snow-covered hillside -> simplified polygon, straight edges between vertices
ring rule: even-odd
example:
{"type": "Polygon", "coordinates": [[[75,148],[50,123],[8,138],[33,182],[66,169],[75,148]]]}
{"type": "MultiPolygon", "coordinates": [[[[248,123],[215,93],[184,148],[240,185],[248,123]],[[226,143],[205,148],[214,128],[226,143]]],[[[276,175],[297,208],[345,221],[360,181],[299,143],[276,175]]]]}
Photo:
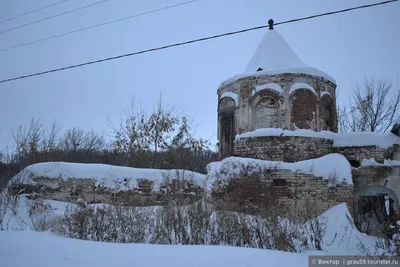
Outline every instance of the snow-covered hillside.
{"type": "Polygon", "coordinates": [[[27,266],[32,267],[87,267],[91,266],[102,267],[126,267],[130,266],[141,267],[183,267],[196,266],[219,267],[225,266],[234,267],[262,267],[266,266],[271,267],[280,266],[278,267],[308,266],[308,259],[306,254],[299,254],[277,251],[233,247],[215,246],[191,246],[169,245],[123,244],[94,242],[70,239],[54,236],[49,233],[42,233],[30,231],[22,232],[0,232],[0,259],[2,266],[23,267],[27,266]]]}
{"type": "MultiPolygon", "coordinates": [[[[303,266],[308,266],[308,255],[347,255],[384,254],[383,250],[376,249],[375,243],[380,239],[359,232],[355,227],[347,207],[344,203],[336,206],[322,214],[318,219],[324,222],[327,227],[322,242],[322,251],[308,251],[301,253],[292,253],[273,250],[243,248],[224,246],[196,245],[185,245],[125,244],[86,241],[56,236],[48,232],[33,232],[32,227],[32,222],[28,214],[30,201],[22,196],[19,200],[17,214],[8,213],[4,219],[9,230],[0,232],[0,256],[1,266],[22,266],[39,267],[68,266],[81,267],[94,266],[98,267],[107,266],[155,266],[172,266],[176,267],[197,266],[228,266],[232,267],[263,266],[278,266],[282,267],[303,266]],[[368,251],[360,250],[360,245],[367,247],[368,251]]],[[[62,215],[69,203],[48,200],[43,203],[50,205],[55,215],[62,215]]]]}

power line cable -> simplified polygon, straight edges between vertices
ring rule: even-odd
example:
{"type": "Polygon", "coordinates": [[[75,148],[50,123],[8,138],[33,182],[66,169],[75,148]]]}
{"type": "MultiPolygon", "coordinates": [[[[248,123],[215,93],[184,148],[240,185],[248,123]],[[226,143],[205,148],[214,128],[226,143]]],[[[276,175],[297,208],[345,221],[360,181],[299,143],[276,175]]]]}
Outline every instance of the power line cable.
{"type": "Polygon", "coordinates": [[[54,15],[38,20],[28,23],[17,26],[3,31],[0,31],[0,34],[8,32],[24,27],[28,26],[44,21],[57,17],[74,12],[80,10],[94,6],[105,2],[109,1],[111,0],[103,0],[91,4],[74,9],[67,11],[54,15]]]}
{"type": "MultiPolygon", "coordinates": [[[[133,56],[146,53],[165,49],[189,44],[203,41],[222,37],[237,34],[255,30],[265,28],[271,25],[264,25],[256,27],[249,28],[237,31],[225,33],[221,34],[192,40],[163,46],[140,51],[121,55],[112,57],[105,58],[98,60],[86,62],[78,64],[50,70],[35,73],[3,80],[0,80],[0,84],[1,83],[32,77],[65,70],[99,63],[116,59],[133,56]]],[[[274,25],[279,25],[291,23],[319,17],[341,13],[364,8],[387,4],[399,1],[400,0],[392,0],[390,1],[386,1],[373,4],[366,5],[334,11],[319,14],[285,21],[274,23],[274,25]]]]}
{"type": "Polygon", "coordinates": [[[118,22],[136,17],[137,17],[169,9],[195,2],[199,0],[191,0],[193,1],[189,1],[169,6],[149,11],[141,13],[118,19],[98,24],[79,29],[48,37],[17,45],[6,48],[0,49],[0,53],[1,52],[32,44],[41,42],[60,37],[79,32],[87,30],[106,25],[118,22]]]}
{"type": "Polygon", "coordinates": [[[31,14],[38,11],[43,10],[48,8],[62,3],[71,0],[63,0],[43,7],[30,11],[15,16],[7,19],[1,20],[0,23],[1,24],[5,22],[13,20],[29,14],[31,14]]]}

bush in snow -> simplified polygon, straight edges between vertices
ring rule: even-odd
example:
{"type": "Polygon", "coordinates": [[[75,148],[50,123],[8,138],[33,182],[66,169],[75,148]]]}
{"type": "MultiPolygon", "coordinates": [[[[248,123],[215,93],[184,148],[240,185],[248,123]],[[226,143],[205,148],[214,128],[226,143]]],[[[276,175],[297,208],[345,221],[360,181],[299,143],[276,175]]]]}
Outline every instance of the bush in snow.
{"type": "Polygon", "coordinates": [[[130,243],[201,245],[223,245],[291,251],[304,251],[321,249],[322,238],[325,227],[321,220],[310,220],[306,223],[295,223],[288,219],[281,218],[271,211],[268,215],[260,216],[247,215],[231,211],[215,210],[215,207],[204,200],[188,205],[186,201],[179,199],[171,199],[166,205],[158,207],[132,207],[101,205],[88,205],[81,201],[75,206],[70,206],[66,211],[60,223],[55,225],[52,231],[60,235],[74,238],[107,242],[130,243]]]}

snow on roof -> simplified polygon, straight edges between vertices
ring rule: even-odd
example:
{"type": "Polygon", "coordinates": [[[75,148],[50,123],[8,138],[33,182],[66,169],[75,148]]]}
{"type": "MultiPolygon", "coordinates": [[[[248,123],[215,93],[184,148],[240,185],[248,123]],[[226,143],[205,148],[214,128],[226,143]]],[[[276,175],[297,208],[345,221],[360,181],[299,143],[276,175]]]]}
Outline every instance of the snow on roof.
{"type": "Polygon", "coordinates": [[[97,185],[101,185],[107,188],[115,188],[126,178],[130,179],[127,186],[121,186],[120,190],[127,190],[137,186],[137,179],[146,179],[154,182],[154,190],[158,191],[160,185],[164,180],[167,175],[170,179],[178,178],[188,180],[192,180],[199,186],[204,188],[206,183],[206,176],[202,174],[185,170],[166,170],[154,169],[134,168],[101,164],[72,163],[62,162],[45,162],[31,165],[27,167],[11,179],[9,183],[18,182],[22,182],[25,184],[36,184],[31,178],[40,177],[52,179],[60,178],[66,181],[70,178],[83,179],[92,179],[96,181],[97,185]]]}
{"type": "Polygon", "coordinates": [[[237,74],[225,80],[220,84],[220,88],[242,78],[251,77],[258,77],[267,75],[290,74],[303,74],[315,76],[324,78],[324,79],[336,84],[336,81],[330,76],[324,72],[320,70],[311,67],[305,66],[301,66],[303,67],[289,67],[285,68],[273,69],[264,70],[252,73],[237,74]]]}
{"type": "Polygon", "coordinates": [[[245,165],[248,172],[258,172],[264,169],[278,169],[309,174],[328,180],[335,177],[339,183],[344,181],[348,184],[352,184],[351,166],[347,159],[342,154],[329,154],[322,157],[314,159],[290,163],[278,161],[271,161],[248,158],[236,157],[230,157],[218,162],[210,163],[207,167],[207,188],[211,189],[217,177],[220,179],[229,179],[240,174],[242,170],[242,165],[245,165]]]}
{"type": "Polygon", "coordinates": [[[327,80],[331,81],[332,83],[336,84],[334,79],[323,71],[307,66],[303,60],[297,55],[278,32],[274,30],[269,30],[262,39],[244,72],[244,74],[236,75],[220,84],[221,87],[238,79],[246,77],[250,77],[264,75],[285,74],[283,73],[298,74],[305,74],[322,77],[327,80]]]}
{"type": "Polygon", "coordinates": [[[331,96],[331,94],[329,92],[325,91],[321,91],[320,96],[323,97],[324,95],[328,95],[331,96]]]}
{"type": "Polygon", "coordinates": [[[267,84],[255,86],[257,87],[253,90],[252,95],[254,95],[258,92],[262,90],[269,89],[276,91],[278,94],[282,94],[283,92],[282,88],[277,84],[275,83],[269,83],[267,84]]]}
{"type": "Polygon", "coordinates": [[[221,95],[220,99],[222,99],[226,97],[228,97],[234,100],[234,101],[237,107],[238,105],[239,107],[239,99],[238,94],[237,94],[233,92],[225,92],[221,95]]]}
{"type": "Polygon", "coordinates": [[[317,97],[317,94],[314,88],[311,86],[305,83],[294,83],[291,87],[289,91],[289,95],[290,95],[296,91],[296,90],[301,89],[307,89],[314,93],[317,97]]]}
{"type": "Polygon", "coordinates": [[[332,132],[328,131],[324,131],[316,132],[312,130],[300,129],[293,131],[288,130],[284,130],[280,128],[261,128],[254,131],[244,133],[236,136],[236,140],[240,140],[242,138],[253,138],[267,136],[296,136],[309,137],[329,139],[333,140],[333,147],[350,147],[375,146],[387,149],[388,148],[393,146],[393,144],[400,144],[400,138],[392,133],[359,132],[337,133],[332,132]]]}
{"type": "Polygon", "coordinates": [[[264,70],[271,69],[275,69],[291,67],[301,67],[306,65],[298,56],[292,49],[278,32],[274,30],[270,30],[265,34],[250,61],[244,72],[247,73],[251,73],[255,72],[260,68],[264,70]]]}

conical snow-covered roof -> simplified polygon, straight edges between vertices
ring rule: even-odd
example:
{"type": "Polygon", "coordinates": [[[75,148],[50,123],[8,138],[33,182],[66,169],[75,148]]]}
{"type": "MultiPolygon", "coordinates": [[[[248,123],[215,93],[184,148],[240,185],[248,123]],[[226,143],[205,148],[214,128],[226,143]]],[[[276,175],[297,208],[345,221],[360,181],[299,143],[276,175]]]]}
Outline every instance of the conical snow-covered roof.
{"type": "Polygon", "coordinates": [[[251,73],[256,72],[260,69],[264,70],[285,68],[300,67],[307,67],[307,66],[292,49],[283,38],[279,33],[274,30],[269,30],[264,36],[257,49],[250,61],[246,69],[245,68],[245,73],[251,73]]]}
{"type": "Polygon", "coordinates": [[[289,73],[294,74],[306,74],[321,77],[336,84],[335,80],[331,76],[324,72],[315,68],[309,67],[292,49],[280,34],[273,29],[272,25],[270,25],[270,29],[264,36],[244,72],[244,73],[236,75],[222,82],[220,88],[241,78],[253,76],[268,75],[273,75],[289,73]]]}

